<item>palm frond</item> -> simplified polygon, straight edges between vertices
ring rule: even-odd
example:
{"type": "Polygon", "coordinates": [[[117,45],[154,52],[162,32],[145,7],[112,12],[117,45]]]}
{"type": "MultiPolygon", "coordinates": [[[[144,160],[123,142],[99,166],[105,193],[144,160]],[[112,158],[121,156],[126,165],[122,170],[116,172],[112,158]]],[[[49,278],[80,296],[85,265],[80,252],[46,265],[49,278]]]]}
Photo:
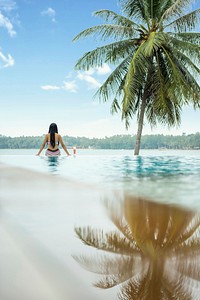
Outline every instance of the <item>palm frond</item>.
{"type": "Polygon", "coordinates": [[[159,6],[159,18],[156,20],[158,20],[158,24],[159,26],[157,27],[161,28],[161,32],[163,29],[162,30],[163,23],[163,19],[164,15],[171,7],[174,3],[176,1],[170,0],[163,0],[162,2],[161,0],[158,6],[159,6]]]}
{"type": "Polygon", "coordinates": [[[144,52],[146,48],[145,47],[145,42],[143,42],[134,54],[133,58],[130,64],[127,74],[124,86],[124,97],[122,103],[123,103],[122,110],[122,118],[126,123],[126,127],[130,126],[129,125],[129,121],[128,120],[133,117],[133,116],[136,112],[136,108],[138,104],[138,100],[140,95],[139,91],[143,88],[148,71],[149,63],[148,59],[145,57],[144,52]]]}
{"type": "Polygon", "coordinates": [[[171,48],[176,49],[185,54],[194,62],[198,65],[200,64],[200,46],[189,42],[187,41],[182,41],[172,37],[171,38],[169,41],[171,44],[171,48]]]}
{"type": "Polygon", "coordinates": [[[143,261],[138,261],[133,258],[128,259],[130,260],[123,261],[123,257],[122,259],[122,263],[118,262],[119,263],[119,267],[118,274],[115,274],[107,276],[103,276],[99,281],[94,284],[94,286],[104,289],[107,289],[115,286],[121,284],[123,289],[124,284],[126,286],[128,285],[130,281],[133,281],[133,278],[140,276],[140,278],[144,274],[146,273],[148,266],[148,261],[144,259],[143,261]]]}
{"type": "Polygon", "coordinates": [[[197,227],[197,223],[199,223],[199,219],[195,217],[195,213],[192,211],[186,211],[176,208],[174,208],[174,209],[170,211],[171,223],[168,228],[167,246],[171,247],[172,244],[174,249],[176,247],[178,243],[180,244],[186,240],[193,235],[197,227]],[[194,222],[194,226],[190,225],[194,222]]]}
{"type": "Polygon", "coordinates": [[[142,21],[142,23],[147,24],[149,28],[150,26],[150,22],[149,18],[150,16],[149,14],[147,1],[134,0],[136,1],[129,0],[123,1],[125,0],[120,0],[120,1],[122,5],[122,10],[127,16],[131,18],[135,18],[137,20],[142,21]]]}
{"type": "MultiPolygon", "coordinates": [[[[183,98],[179,91],[179,87],[177,87],[177,82],[173,80],[173,70],[171,70],[169,65],[163,57],[161,53],[157,52],[156,57],[157,63],[154,67],[154,71],[151,76],[151,79],[148,83],[149,86],[147,88],[149,92],[146,111],[146,115],[149,122],[152,126],[156,125],[157,121],[165,125],[166,124],[169,126],[179,125],[181,120],[181,109],[183,98]]],[[[177,62],[173,60],[177,67],[179,67],[181,73],[184,74],[184,80],[188,87],[188,98],[194,104],[198,102],[196,98],[200,93],[200,88],[198,84],[193,77],[189,71],[196,71],[198,74],[199,72],[198,68],[190,61],[190,59],[180,52],[173,46],[173,55],[179,61],[177,62]]]]}
{"type": "Polygon", "coordinates": [[[175,100],[175,96],[172,98],[170,98],[166,95],[161,106],[158,99],[155,99],[152,106],[147,108],[147,112],[146,113],[148,121],[152,123],[149,123],[156,126],[157,122],[164,125],[167,125],[169,128],[176,125],[179,126],[181,122],[181,106],[173,101],[175,100]]]}
{"type": "Polygon", "coordinates": [[[118,88],[116,92],[115,97],[111,105],[111,109],[110,110],[111,114],[117,113],[118,111],[122,111],[121,102],[122,102],[121,100],[123,96],[123,90],[126,77],[126,73],[125,76],[122,78],[121,83],[118,88]]]}
{"type": "Polygon", "coordinates": [[[79,59],[75,66],[75,69],[80,70],[88,70],[93,67],[103,66],[101,65],[104,63],[117,63],[126,57],[133,51],[135,47],[134,40],[124,40],[117,42],[113,43],[100,47],[99,47],[92,51],[85,53],[82,58],[79,59]]]}
{"type": "Polygon", "coordinates": [[[177,256],[180,261],[180,263],[184,263],[184,260],[187,258],[193,258],[194,260],[198,260],[198,258],[200,255],[200,240],[197,235],[198,234],[194,234],[189,240],[187,240],[179,245],[176,245],[173,250],[172,257],[173,257],[177,256]]]}
{"type": "Polygon", "coordinates": [[[111,106],[110,110],[111,114],[117,113],[121,108],[119,103],[118,99],[115,98],[112,103],[111,106]]]}
{"type": "MultiPolygon", "coordinates": [[[[173,49],[173,53],[174,57],[173,60],[176,65],[178,70],[179,70],[179,74],[181,78],[181,82],[183,86],[182,92],[183,90],[182,98],[185,102],[186,103],[192,103],[197,108],[200,103],[200,86],[196,80],[195,78],[195,74],[197,74],[197,78],[199,78],[199,70],[195,65],[193,62],[191,62],[189,58],[179,51],[173,49]]],[[[180,97],[178,95],[177,99],[180,97]]]]}
{"type": "Polygon", "coordinates": [[[199,252],[200,248],[200,241],[198,244],[191,246],[188,247],[188,252],[184,246],[183,245],[183,250],[180,246],[180,249],[184,251],[181,252],[181,256],[179,252],[175,253],[177,254],[176,258],[177,260],[176,264],[176,268],[179,274],[184,277],[188,279],[189,279],[189,281],[195,280],[199,282],[200,280],[200,275],[199,266],[198,262],[200,258],[199,252]]]}
{"type": "Polygon", "coordinates": [[[73,255],[73,257],[81,266],[90,271],[97,274],[102,275],[114,275],[115,277],[122,278],[123,274],[126,274],[125,278],[129,278],[131,277],[138,272],[138,271],[140,267],[140,261],[133,257],[120,255],[121,256],[110,256],[100,255],[96,256],[92,255],[88,256],[80,255],[79,256],[73,255]]]}
{"type": "Polygon", "coordinates": [[[200,33],[196,32],[185,32],[181,33],[167,32],[167,34],[179,40],[180,40],[191,43],[196,45],[200,45],[200,33]]]}
{"type": "MultiPolygon", "coordinates": [[[[182,243],[190,239],[194,234],[200,226],[200,220],[199,216],[196,217],[192,216],[192,218],[187,218],[190,220],[185,221],[184,226],[181,227],[182,232],[179,236],[177,240],[177,243],[181,244],[182,243]]],[[[176,247],[176,242],[175,244],[176,247]]]]}
{"type": "Polygon", "coordinates": [[[163,27],[165,28],[170,27],[174,28],[175,31],[180,32],[185,32],[188,30],[196,29],[195,28],[198,23],[199,23],[200,15],[200,9],[198,9],[185,15],[180,17],[174,21],[173,21],[165,26],[163,27]]]}
{"type": "Polygon", "coordinates": [[[185,73],[187,73],[187,78],[192,80],[197,86],[197,87],[199,86],[197,82],[196,83],[195,78],[198,78],[200,75],[200,69],[196,66],[200,63],[196,64],[191,60],[192,56],[188,55],[186,55],[180,51],[178,50],[174,47],[173,50],[174,54],[181,63],[185,70],[185,73]],[[191,75],[192,73],[193,75],[193,76],[191,75]]]}
{"type": "Polygon", "coordinates": [[[97,11],[92,14],[95,16],[97,16],[103,18],[106,22],[110,22],[115,24],[124,26],[131,27],[135,28],[136,31],[139,27],[139,25],[128,18],[124,16],[118,14],[110,10],[104,10],[106,9],[98,11],[97,11]]]}
{"type": "Polygon", "coordinates": [[[127,238],[127,240],[131,241],[131,244],[132,242],[134,248],[138,249],[136,243],[134,239],[134,237],[126,220],[125,220],[123,215],[116,215],[113,211],[109,209],[108,212],[109,217],[112,222],[123,236],[127,238]]]}
{"type": "Polygon", "coordinates": [[[162,281],[162,292],[164,299],[171,299],[176,300],[174,299],[188,300],[192,300],[192,291],[193,287],[186,283],[183,278],[180,274],[177,274],[176,280],[175,282],[171,280],[171,279],[169,276],[165,277],[162,281]]]}
{"type": "Polygon", "coordinates": [[[100,25],[94,26],[83,31],[78,34],[73,40],[74,41],[76,41],[80,39],[80,38],[84,38],[88,36],[93,36],[97,35],[99,39],[105,40],[108,38],[112,38],[116,40],[121,40],[125,38],[132,38],[138,34],[136,30],[131,27],[129,27],[120,25],[102,24],[104,25],[100,25]]]}
{"type": "Polygon", "coordinates": [[[145,46],[145,42],[143,42],[138,48],[135,52],[131,61],[129,70],[127,74],[125,85],[125,91],[126,89],[126,88],[132,80],[132,76],[137,72],[143,75],[147,70],[149,63],[148,65],[148,60],[145,56],[145,52],[146,48],[145,46]]]}
{"type": "Polygon", "coordinates": [[[123,254],[132,254],[139,255],[141,254],[139,250],[136,246],[134,240],[127,239],[127,237],[123,237],[118,234],[120,233],[112,232],[108,233],[104,233],[103,230],[93,229],[89,228],[91,227],[86,227],[82,228],[78,227],[80,228],[75,228],[75,231],[77,235],[81,240],[83,243],[87,245],[107,252],[123,254]]]}
{"type": "Polygon", "coordinates": [[[138,299],[137,295],[136,288],[138,284],[139,283],[133,284],[133,280],[132,280],[128,282],[129,283],[125,285],[121,288],[118,296],[119,300],[136,300],[138,299]]]}
{"type": "Polygon", "coordinates": [[[152,125],[150,126],[155,126],[156,124],[157,110],[157,106],[159,106],[159,108],[165,106],[166,93],[165,78],[166,74],[166,70],[163,70],[163,65],[161,62],[161,60],[159,52],[156,52],[156,56],[157,66],[156,64],[152,64],[150,79],[151,80],[147,82],[146,90],[147,89],[149,93],[146,106],[146,115],[148,122],[152,125]],[[159,105],[156,105],[156,103],[159,103],[159,105]],[[162,65],[162,70],[161,68],[162,65]],[[153,82],[154,84],[151,83],[153,82]]]}
{"type": "Polygon", "coordinates": [[[149,270],[139,276],[136,277],[131,279],[126,285],[122,286],[121,291],[119,297],[120,300],[136,300],[140,299],[144,300],[155,299],[163,299],[160,292],[161,292],[162,287],[159,281],[156,282],[151,274],[150,270],[149,270]],[[154,291],[152,288],[153,285],[157,287],[154,291]]]}
{"type": "Polygon", "coordinates": [[[123,273],[125,274],[119,274],[115,276],[113,275],[109,276],[105,276],[103,277],[98,281],[93,284],[96,287],[103,289],[108,289],[116,286],[117,285],[121,284],[125,282],[131,278],[128,275],[127,277],[127,273],[123,273]]]}
{"type": "Polygon", "coordinates": [[[147,40],[144,45],[144,56],[151,57],[154,51],[156,52],[166,40],[165,37],[165,35],[159,32],[158,32],[152,31],[154,32],[151,32],[147,40]]]}
{"type": "Polygon", "coordinates": [[[171,81],[171,86],[169,88],[173,94],[171,95],[178,95],[179,93],[179,99],[181,95],[182,97],[182,104],[188,104],[189,98],[191,95],[189,86],[186,80],[185,79],[185,74],[183,69],[180,63],[175,57],[172,52],[168,49],[167,51],[165,47],[162,47],[163,51],[165,54],[168,61],[168,67],[171,73],[171,78],[173,81],[172,83],[171,81]]]}
{"type": "Polygon", "coordinates": [[[125,75],[126,76],[128,68],[128,66],[131,60],[132,56],[132,54],[131,54],[122,61],[108,77],[96,93],[94,97],[99,97],[99,99],[105,102],[108,100],[115,94],[121,90],[121,85],[124,80],[125,75]]]}
{"type": "Polygon", "coordinates": [[[122,236],[118,233],[109,234],[109,233],[105,235],[107,239],[106,241],[109,247],[115,249],[115,253],[117,253],[125,255],[135,255],[133,256],[138,257],[142,256],[142,254],[140,250],[137,246],[134,239],[131,240],[126,237],[122,236]]]}
{"type": "Polygon", "coordinates": [[[169,6],[165,11],[162,16],[163,21],[164,20],[166,19],[167,20],[170,16],[170,18],[180,16],[180,14],[182,14],[184,8],[185,8],[191,4],[191,0],[178,0],[174,1],[168,1],[168,3],[171,2],[170,8],[169,6]]]}
{"type": "Polygon", "coordinates": [[[84,228],[79,227],[75,227],[75,229],[74,229],[76,234],[81,240],[84,244],[97,248],[101,245],[101,247],[105,244],[104,241],[104,234],[103,230],[95,230],[90,228],[92,227],[82,227],[84,228]]]}

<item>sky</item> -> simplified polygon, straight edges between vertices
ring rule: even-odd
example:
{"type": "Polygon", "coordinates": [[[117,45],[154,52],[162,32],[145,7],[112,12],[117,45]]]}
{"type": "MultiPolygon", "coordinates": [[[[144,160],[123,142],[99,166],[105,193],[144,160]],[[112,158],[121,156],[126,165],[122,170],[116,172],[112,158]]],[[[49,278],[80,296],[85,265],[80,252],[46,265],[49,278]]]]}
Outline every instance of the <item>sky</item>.
{"type": "MultiPolygon", "coordinates": [[[[82,39],[76,42],[72,42],[73,38],[84,29],[101,23],[101,20],[93,16],[93,12],[102,9],[108,9],[119,12],[120,8],[116,0],[16,0],[0,0],[0,134],[8,136],[40,136],[46,133],[51,122],[57,123],[60,134],[77,137],[83,136],[91,138],[95,137],[100,138],[121,134],[137,134],[137,120],[133,118],[129,130],[125,130],[125,124],[121,120],[120,114],[111,115],[110,110],[111,102],[103,103],[93,96],[97,90],[111,72],[112,66],[105,64],[100,68],[92,69],[86,72],[82,71],[76,71],[74,67],[78,59],[85,53],[98,47],[99,41],[93,38],[82,39]]],[[[192,107],[184,107],[182,115],[182,122],[180,127],[171,129],[159,125],[155,128],[151,129],[146,121],[143,130],[143,134],[168,134],[179,135],[183,133],[190,134],[200,131],[200,110],[194,111],[192,107]]],[[[194,8],[200,7],[199,0],[194,8]]]]}

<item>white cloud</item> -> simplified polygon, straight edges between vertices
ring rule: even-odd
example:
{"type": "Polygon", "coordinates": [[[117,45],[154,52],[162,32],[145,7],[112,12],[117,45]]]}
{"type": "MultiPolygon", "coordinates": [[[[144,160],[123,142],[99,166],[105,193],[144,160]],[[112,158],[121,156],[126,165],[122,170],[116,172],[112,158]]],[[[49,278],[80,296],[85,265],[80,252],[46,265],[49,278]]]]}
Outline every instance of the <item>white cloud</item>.
{"type": "Polygon", "coordinates": [[[105,75],[111,72],[111,69],[108,64],[104,63],[101,67],[91,68],[88,70],[83,72],[88,75],[93,75],[95,73],[99,75],[105,75]]]}
{"type": "Polygon", "coordinates": [[[2,10],[8,12],[9,12],[16,9],[16,2],[12,0],[0,0],[0,10],[2,10]]]}
{"type": "Polygon", "coordinates": [[[13,58],[9,53],[7,56],[7,58],[0,50],[0,57],[2,60],[4,64],[2,67],[3,68],[11,67],[13,66],[15,62],[13,58]]]}
{"type": "Polygon", "coordinates": [[[95,69],[94,68],[90,68],[89,70],[83,72],[88,75],[93,75],[95,73],[95,69]]]}
{"type": "Polygon", "coordinates": [[[69,72],[64,78],[68,80],[63,81],[63,85],[56,86],[52,85],[47,85],[40,87],[44,90],[61,90],[61,89],[69,91],[73,93],[76,93],[78,90],[77,79],[87,83],[88,90],[100,88],[101,84],[94,76],[91,75],[95,74],[100,75],[104,75],[111,71],[110,67],[106,64],[103,64],[102,67],[96,68],[92,68],[87,71],[82,72],[78,72],[76,78],[73,80],[69,80],[74,78],[72,77],[75,76],[73,72],[69,72]]]}
{"type": "Polygon", "coordinates": [[[68,73],[65,77],[65,78],[70,79],[68,78],[72,78],[73,74],[73,72],[71,71],[69,72],[68,73]]]}
{"type": "Polygon", "coordinates": [[[61,88],[61,87],[53,85],[45,85],[41,86],[41,89],[46,90],[60,90],[61,88]]]}
{"type": "Polygon", "coordinates": [[[14,29],[12,24],[8,18],[6,17],[0,12],[0,27],[2,27],[6,28],[10,36],[12,37],[16,35],[16,31],[14,29]]]}
{"type": "Polygon", "coordinates": [[[111,70],[108,64],[103,64],[102,67],[90,68],[89,70],[82,72],[78,72],[77,78],[80,80],[87,82],[88,85],[88,89],[95,89],[100,87],[101,85],[101,83],[93,76],[90,75],[105,75],[111,72],[111,70]]]}
{"type": "Polygon", "coordinates": [[[93,89],[98,88],[101,86],[101,82],[100,84],[95,78],[90,75],[89,75],[85,72],[83,73],[79,72],[77,76],[77,78],[83,81],[87,82],[88,86],[89,89],[93,89]]]}
{"type": "Polygon", "coordinates": [[[55,10],[53,8],[49,7],[48,9],[41,12],[42,17],[43,16],[47,16],[51,18],[52,22],[56,22],[55,16],[56,14],[55,10]]]}
{"type": "Polygon", "coordinates": [[[62,86],[52,85],[45,85],[41,86],[41,90],[42,89],[46,91],[55,90],[67,90],[71,92],[76,93],[78,88],[75,82],[76,81],[64,81],[62,86]]]}
{"type": "Polygon", "coordinates": [[[75,82],[76,81],[66,81],[62,82],[65,84],[60,88],[73,92],[74,93],[76,93],[78,88],[75,82]]]}
{"type": "Polygon", "coordinates": [[[100,67],[96,68],[97,74],[101,75],[105,75],[111,72],[111,70],[108,64],[103,64],[102,67],[100,67]]]}

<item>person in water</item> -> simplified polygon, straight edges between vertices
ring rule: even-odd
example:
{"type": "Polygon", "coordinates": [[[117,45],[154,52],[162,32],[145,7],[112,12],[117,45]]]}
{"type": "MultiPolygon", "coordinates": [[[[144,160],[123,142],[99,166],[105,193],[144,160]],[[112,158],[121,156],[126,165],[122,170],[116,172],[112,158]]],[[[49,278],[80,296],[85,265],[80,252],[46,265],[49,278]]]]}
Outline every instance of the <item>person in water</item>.
{"type": "Polygon", "coordinates": [[[56,124],[55,123],[51,123],[49,127],[49,131],[48,134],[46,134],[43,142],[40,149],[37,154],[38,157],[46,145],[46,143],[48,147],[45,154],[47,156],[58,156],[61,154],[59,148],[59,143],[60,145],[61,143],[62,147],[68,156],[70,155],[64,143],[60,134],[58,134],[58,129],[56,124]]]}

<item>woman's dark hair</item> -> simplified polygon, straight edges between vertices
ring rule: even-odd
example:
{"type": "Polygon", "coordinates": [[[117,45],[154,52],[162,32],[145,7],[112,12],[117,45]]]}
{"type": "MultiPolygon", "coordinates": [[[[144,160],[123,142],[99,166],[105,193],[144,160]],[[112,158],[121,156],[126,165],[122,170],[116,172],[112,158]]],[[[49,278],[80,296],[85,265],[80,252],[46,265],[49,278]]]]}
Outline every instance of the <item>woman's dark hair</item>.
{"type": "Polygon", "coordinates": [[[58,133],[58,129],[56,124],[55,123],[51,123],[53,124],[50,124],[49,128],[50,138],[50,143],[53,148],[55,147],[55,133],[58,133]]]}

